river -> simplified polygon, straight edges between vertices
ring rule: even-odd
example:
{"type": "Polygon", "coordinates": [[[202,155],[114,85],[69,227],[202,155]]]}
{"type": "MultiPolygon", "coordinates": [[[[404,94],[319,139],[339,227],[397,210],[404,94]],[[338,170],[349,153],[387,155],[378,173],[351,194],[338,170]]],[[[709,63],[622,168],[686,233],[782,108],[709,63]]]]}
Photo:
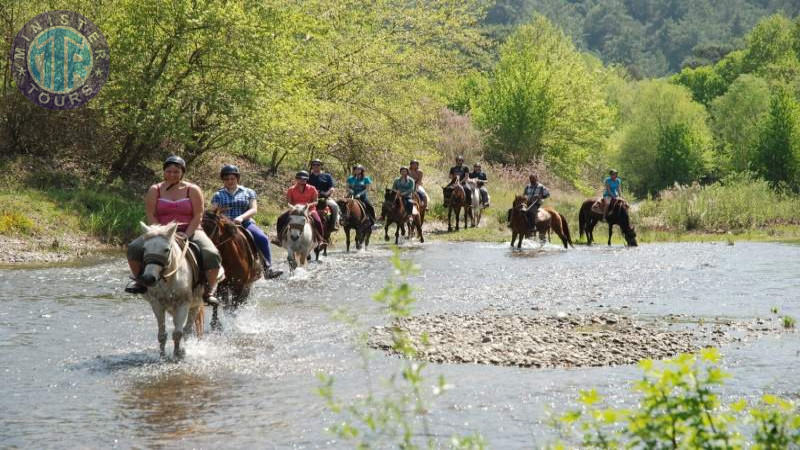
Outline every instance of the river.
{"type": "MultiPolygon", "coordinates": [[[[353,399],[398,367],[398,359],[374,350],[369,375],[363,371],[351,328],[330,317],[332,308],[342,307],[358,315],[364,326],[386,325],[385,313],[371,298],[391,272],[388,248],[378,244],[365,253],[329,252],[329,258],[289,277],[257,282],[249,304],[234,317],[224,317],[225,332],[187,343],[187,358],[181,363],[158,360],[155,319],[145,300],[121,292],[128,271],[121,257],[82,266],[0,270],[0,448],[313,448],[348,447],[323,429],[337,420],[316,393],[318,372],[334,375],[336,394],[353,399]]],[[[800,319],[800,246],[768,243],[706,244],[654,244],[631,248],[596,246],[563,251],[553,246],[514,251],[501,244],[431,242],[403,247],[404,257],[412,258],[422,270],[412,278],[416,298],[415,313],[465,313],[534,314],[618,312],[654,321],[667,314],[686,314],[703,318],[750,319],[769,316],[771,308],[800,319]]],[[[596,388],[615,404],[631,401],[630,383],[641,376],[636,366],[571,369],[528,369],[480,365],[430,364],[425,372],[431,382],[441,373],[453,387],[432,406],[429,417],[432,433],[445,439],[453,433],[481,433],[492,448],[537,447],[552,440],[547,411],[563,412],[575,402],[578,389],[596,388]]],[[[800,381],[800,332],[779,332],[722,347],[725,367],[734,377],[724,386],[724,396],[753,399],[766,392],[797,398],[800,381]]]]}

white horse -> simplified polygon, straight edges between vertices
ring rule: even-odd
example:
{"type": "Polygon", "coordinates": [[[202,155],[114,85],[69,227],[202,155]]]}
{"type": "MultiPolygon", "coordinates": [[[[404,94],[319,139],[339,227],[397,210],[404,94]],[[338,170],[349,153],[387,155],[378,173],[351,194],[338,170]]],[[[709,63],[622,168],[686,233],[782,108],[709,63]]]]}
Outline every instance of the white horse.
{"type": "Polygon", "coordinates": [[[174,345],[174,357],[181,360],[186,352],[181,346],[181,338],[192,333],[195,320],[203,305],[203,285],[194,286],[194,275],[187,258],[188,240],[182,248],[175,239],[177,224],[147,226],[140,222],[144,235],[144,269],[140,279],[147,287],[145,297],[149,302],[156,317],[158,325],[158,340],[160,347],[160,355],[164,357],[167,334],[165,324],[165,312],[169,312],[173,319],[174,328],[172,333],[174,345]]]}
{"type": "Polygon", "coordinates": [[[481,201],[479,187],[477,178],[466,178],[465,183],[471,190],[471,198],[469,199],[471,207],[468,217],[472,220],[472,226],[475,227],[479,225],[482,217],[482,213],[484,206],[481,201]]]}
{"type": "Polygon", "coordinates": [[[288,253],[287,259],[292,270],[296,269],[299,266],[304,267],[310,253],[318,244],[315,236],[313,230],[312,218],[309,214],[307,205],[297,205],[292,207],[289,213],[289,221],[281,237],[281,242],[288,253]]]}

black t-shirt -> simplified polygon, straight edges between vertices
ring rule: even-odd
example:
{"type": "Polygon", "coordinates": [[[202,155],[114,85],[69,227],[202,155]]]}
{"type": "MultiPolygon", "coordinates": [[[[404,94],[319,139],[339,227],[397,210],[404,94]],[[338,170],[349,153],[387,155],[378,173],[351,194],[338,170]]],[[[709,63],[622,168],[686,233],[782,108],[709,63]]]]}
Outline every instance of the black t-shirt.
{"type": "Polygon", "coordinates": [[[476,172],[474,171],[469,174],[469,178],[473,178],[473,179],[477,178],[478,180],[487,181],[487,177],[485,173],[483,172],[476,172]]]}
{"type": "Polygon", "coordinates": [[[335,184],[331,174],[322,172],[318,174],[312,172],[309,176],[308,184],[314,186],[320,193],[325,192],[335,186],[335,184]]]}
{"type": "Polygon", "coordinates": [[[469,173],[469,169],[465,166],[454,166],[450,168],[450,174],[456,174],[459,180],[460,181],[464,179],[469,173]]]}

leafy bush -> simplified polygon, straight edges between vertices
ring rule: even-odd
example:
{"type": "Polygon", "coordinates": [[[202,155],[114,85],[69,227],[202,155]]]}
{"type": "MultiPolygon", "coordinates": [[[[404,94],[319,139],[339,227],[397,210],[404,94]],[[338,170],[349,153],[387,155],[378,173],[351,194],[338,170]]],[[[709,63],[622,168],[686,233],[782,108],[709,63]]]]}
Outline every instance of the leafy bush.
{"type": "Polygon", "coordinates": [[[31,234],[35,228],[34,222],[26,216],[16,211],[6,211],[0,210],[0,234],[9,235],[17,233],[26,234],[31,234]]]}
{"type": "Polygon", "coordinates": [[[744,400],[723,406],[716,391],[728,375],[719,368],[720,356],[718,350],[709,347],[696,355],[684,354],[662,363],[646,360],[639,362],[645,375],[633,388],[639,395],[638,407],[631,409],[604,408],[600,406],[602,399],[595,390],[581,392],[580,399],[583,407],[569,412],[558,418],[556,425],[563,433],[568,430],[580,433],[583,446],[595,448],[741,448],[745,442],[752,442],[754,448],[777,449],[800,445],[800,414],[795,403],[769,395],[763,397],[759,406],[749,408],[744,400]],[[753,433],[747,439],[742,433],[753,433]]]}

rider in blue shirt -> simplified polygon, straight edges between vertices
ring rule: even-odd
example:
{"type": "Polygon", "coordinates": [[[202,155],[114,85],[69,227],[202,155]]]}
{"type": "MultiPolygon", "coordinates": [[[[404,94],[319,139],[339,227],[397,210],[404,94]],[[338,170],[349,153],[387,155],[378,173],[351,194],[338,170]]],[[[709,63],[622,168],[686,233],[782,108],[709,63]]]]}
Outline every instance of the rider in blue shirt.
{"type": "Polygon", "coordinates": [[[374,207],[368,197],[368,187],[372,182],[371,178],[365,175],[365,168],[360,164],[358,164],[353,167],[353,174],[347,178],[348,189],[348,193],[355,199],[361,200],[364,204],[368,214],[373,223],[376,223],[374,207]]]}
{"type": "Polygon", "coordinates": [[[622,196],[621,179],[619,179],[617,170],[611,169],[608,176],[604,181],[603,204],[603,216],[606,217],[612,199],[615,199],[622,196]]]}

